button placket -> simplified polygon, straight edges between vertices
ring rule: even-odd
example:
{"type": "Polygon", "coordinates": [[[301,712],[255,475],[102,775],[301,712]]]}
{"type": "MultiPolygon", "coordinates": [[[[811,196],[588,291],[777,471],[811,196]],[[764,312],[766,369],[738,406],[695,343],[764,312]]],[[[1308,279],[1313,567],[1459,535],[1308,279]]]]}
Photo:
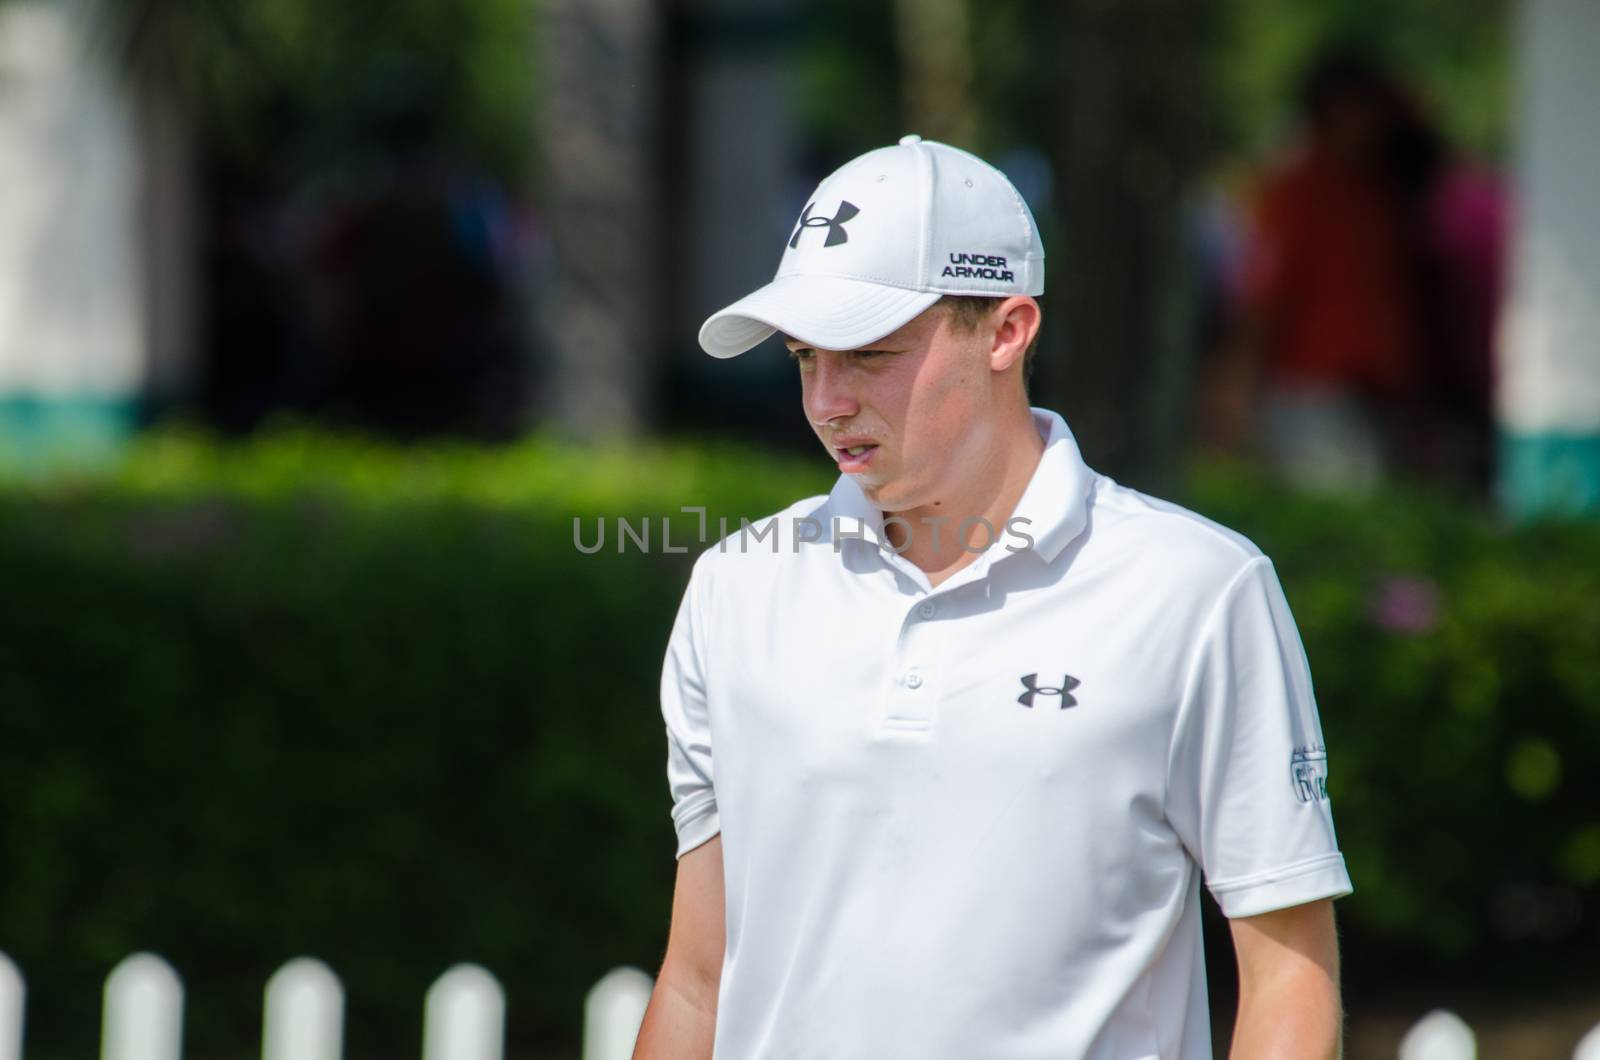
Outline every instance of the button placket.
{"type": "Polygon", "coordinates": [[[939,642],[942,636],[942,624],[927,621],[939,613],[939,605],[932,600],[925,600],[904,614],[882,716],[884,726],[890,730],[919,731],[928,729],[935,719],[939,700],[939,642]]]}

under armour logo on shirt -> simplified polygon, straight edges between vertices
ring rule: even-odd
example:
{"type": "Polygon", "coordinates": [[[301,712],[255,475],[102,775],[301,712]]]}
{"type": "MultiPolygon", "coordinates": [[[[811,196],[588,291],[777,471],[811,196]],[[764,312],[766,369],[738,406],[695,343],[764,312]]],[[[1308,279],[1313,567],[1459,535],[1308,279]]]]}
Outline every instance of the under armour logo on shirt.
{"type": "Polygon", "coordinates": [[[839,208],[831,218],[810,216],[816,202],[807,204],[789,242],[790,249],[797,248],[804,229],[816,227],[825,227],[829,230],[822,246],[828,247],[848,242],[848,235],[843,225],[860,213],[859,207],[842,199],[839,208]]]}
{"type": "Polygon", "coordinates": [[[1065,708],[1078,705],[1077,700],[1071,695],[1071,691],[1080,685],[1079,680],[1069,675],[1063,677],[1060,686],[1053,687],[1047,686],[1042,687],[1037,684],[1038,675],[1034,673],[1025,675],[1020,678],[1025,690],[1018,698],[1017,702],[1027,707],[1032,708],[1036,696],[1056,696],[1061,699],[1060,708],[1065,708]]]}

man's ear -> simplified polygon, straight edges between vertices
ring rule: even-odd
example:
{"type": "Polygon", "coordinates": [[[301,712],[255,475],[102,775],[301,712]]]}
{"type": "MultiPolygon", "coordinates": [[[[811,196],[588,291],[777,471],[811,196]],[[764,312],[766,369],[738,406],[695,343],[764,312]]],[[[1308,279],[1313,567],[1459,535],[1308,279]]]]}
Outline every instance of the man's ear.
{"type": "Polygon", "coordinates": [[[1042,321],[1042,313],[1036,300],[1032,296],[1010,296],[994,308],[992,318],[994,330],[990,354],[991,370],[1002,373],[1015,365],[1020,366],[1030,345],[1037,334],[1042,321]]]}

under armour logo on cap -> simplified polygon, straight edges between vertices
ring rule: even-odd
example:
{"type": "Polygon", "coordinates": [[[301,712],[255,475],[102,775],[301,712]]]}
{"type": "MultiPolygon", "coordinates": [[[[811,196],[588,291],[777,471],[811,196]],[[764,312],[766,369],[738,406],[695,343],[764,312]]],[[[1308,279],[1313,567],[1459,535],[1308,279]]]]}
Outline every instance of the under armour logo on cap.
{"type": "Polygon", "coordinates": [[[848,242],[848,235],[843,225],[860,213],[859,208],[846,200],[841,200],[839,208],[831,218],[819,217],[810,217],[815,201],[807,204],[789,242],[790,249],[797,248],[801,237],[805,229],[815,227],[825,227],[829,230],[823,244],[824,248],[848,242]]]}
{"type": "Polygon", "coordinates": [[[1078,705],[1077,700],[1071,695],[1071,691],[1080,685],[1079,680],[1069,675],[1065,675],[1059,687],[1040,687],[1037,683],[1038,675],[1035,673],[1022,676],[1020,680],[1026,690],[1019,696],[1017,701],[1024,706],[1032,708],[1036,696],[1057,696],[1061,698],[1060,707],[1063,709],[1078,705]]]}

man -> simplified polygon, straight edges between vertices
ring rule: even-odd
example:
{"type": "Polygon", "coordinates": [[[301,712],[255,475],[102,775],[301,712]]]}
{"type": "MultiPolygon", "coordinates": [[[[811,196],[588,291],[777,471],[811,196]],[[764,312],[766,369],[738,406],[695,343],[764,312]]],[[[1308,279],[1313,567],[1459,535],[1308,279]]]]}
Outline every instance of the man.
{"type": "Polygon", "coordinates": [[[1331,899],[1351,890],[1327,807],[1325,754],[1305,656],[1270,562],[1247,539],[1176,506],[1127,489],[1086,466],[1061,416],[1028,405],[1024,368],[1040,325],[1043,253],[1030,211],[1004,176],[970,154],[911,136],[849,162],[820,185],[789,239],[775,280],[706,321],[700,342],[713,356],[735,356],[781,330],[798,365],[805,413],[842,474],[829,496],[808,498],[706,550],[696,562],[667,651],[661,690],[679,864],[667,953],[637,1041],[635,1060],[1106,1060],[1210,1055],[1198,888],[1202,877],[1232,921],[1241,975],[1236,1057],[1336,1057],[1341,1026],[1331,899]]]}

